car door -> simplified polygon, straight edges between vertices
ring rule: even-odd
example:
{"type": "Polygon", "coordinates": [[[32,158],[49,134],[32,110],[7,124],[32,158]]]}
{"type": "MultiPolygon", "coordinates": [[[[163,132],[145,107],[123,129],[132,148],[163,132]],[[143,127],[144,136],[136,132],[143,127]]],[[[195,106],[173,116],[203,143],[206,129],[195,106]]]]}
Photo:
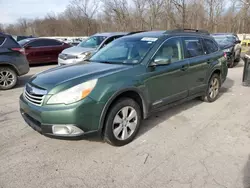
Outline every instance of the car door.
{"type": "Polygon", "coordinates": [[[191,36],[193,37],[182,37],[183,42],[185,51],[185,56],[189,61],[189,67],[188,74],[190,75],[188,78],[188,85],[189,95],[191,96],[199,93],[205,90],[206,86],[206,82],[205,84],[207,71],[208,70],[210,61],[203,48],[202,40],[203,39],[199,37],[195,37],[191,36]]]}
{"type": "Polygon", "coordinates": [[[62,42],[52,39],[46,39],[45,43],[46,45],[46,52],[48,55],[48,61],[51,62],[56,62],[58,61],[58,57],[59,55],[65,48],[62,42]]]}
{"type": "Polygon", "coordinates": [[[30,42],[25,45],[24,44],[25,52],[26,56],[30,64],[40,63],[43,62],[43,58],[40,47],[41,47],[42,44],[41,43],[39,40],[33,40],[30,42]]]}
{"type": "Polygon", "coordinates": [[[188,96],[188,81],[187,83],[188,77],[187,72],[189,67],[188,60],[184,59],[183,47],[182,42],[180,37],[176,37],[165,40],[150,61],[147,70],[147,78],[145,82],[146,88],[148,89],[148,93],[152,107],[153,109],[185,98],[188,96]]]}

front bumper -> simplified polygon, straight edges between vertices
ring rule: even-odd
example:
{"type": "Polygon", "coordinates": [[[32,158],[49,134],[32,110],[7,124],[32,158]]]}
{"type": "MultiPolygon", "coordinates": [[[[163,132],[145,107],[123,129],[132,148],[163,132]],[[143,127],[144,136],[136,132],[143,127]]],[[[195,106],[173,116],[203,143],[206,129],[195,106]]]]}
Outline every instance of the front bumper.
{"type": "Polygon", "coordinates": [[[82,62],[83,61],[85,60],[83,59],[69,59],[63,60],[65,59],[58,58],[58,65],[60,66],[64,65],[68,65],[82,62]]]}
{"type": "Polygon", "coordinates": [[[99,131],[99,121],[104,104],[98,103],[90,98],[86,98],[81,101],[71,105],[56,105],[38,106],[30,104],[21,94],[19,104],[20,102],[20,111],[23,118],[28,125],[38,132],[44,135],[55,137],[61,137],[65,138],[74,137],[80,137],[87,134],[91,134],[99,131]],[[81,130],[81,134],[71,135],[58,135],[53,133],[53,126],[73,126],[78,128],[81,130]]]}

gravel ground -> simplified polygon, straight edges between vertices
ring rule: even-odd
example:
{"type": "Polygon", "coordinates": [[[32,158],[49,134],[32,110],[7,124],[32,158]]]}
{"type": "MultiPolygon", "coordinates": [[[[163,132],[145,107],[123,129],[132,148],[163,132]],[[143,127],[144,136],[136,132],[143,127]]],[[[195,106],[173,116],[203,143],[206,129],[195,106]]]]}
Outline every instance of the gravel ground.
{"type": "Polygon", "coordinates": [[[18,98],[22,91],[25,83],[32,74],[45,70],[54,66],[46,66],[32,67],[29,75],[22,77],[17,88],[7,91],[0,91],[0,188],[35,188],[39,187],[48,188],[66,187],[83,188],[150,188],[250,188],[250,96],[250,88],[241,86],[243,66],[242,61],[237,67],[230,69],[228,77],[221,90],[221,94],[218,100],[211,104],[202,102],[198,100],[194,100],[155,115],[144,121],[139,136],[130,144],[121,148],[113,147],[94,138],[88,140],[70,141],[53,139],[42,136],[26,125],[19,114],[18,98]]]}

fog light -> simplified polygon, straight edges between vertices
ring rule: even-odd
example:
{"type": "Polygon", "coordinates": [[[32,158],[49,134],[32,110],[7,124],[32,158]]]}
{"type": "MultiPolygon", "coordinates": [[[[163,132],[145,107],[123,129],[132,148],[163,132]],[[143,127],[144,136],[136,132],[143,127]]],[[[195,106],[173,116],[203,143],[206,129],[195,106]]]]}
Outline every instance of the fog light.
{"type": "Polygon", "coordinates": [[[81,129],[75,126],[71,125],[53,125],[52,130],[54,135],[63,136],[76,136],[80,135],[84,133],[81,129]]]}

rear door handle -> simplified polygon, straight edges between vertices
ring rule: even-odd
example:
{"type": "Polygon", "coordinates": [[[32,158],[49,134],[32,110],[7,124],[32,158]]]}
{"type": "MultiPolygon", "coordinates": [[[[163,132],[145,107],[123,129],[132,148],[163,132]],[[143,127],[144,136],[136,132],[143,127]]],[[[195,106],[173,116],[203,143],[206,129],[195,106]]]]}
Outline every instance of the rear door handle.
{"type": "Polygon", "coordinates": [[[179,69],[182,71],[186,71],[188,69],[188,65],[184,65],[179,69]]]}

